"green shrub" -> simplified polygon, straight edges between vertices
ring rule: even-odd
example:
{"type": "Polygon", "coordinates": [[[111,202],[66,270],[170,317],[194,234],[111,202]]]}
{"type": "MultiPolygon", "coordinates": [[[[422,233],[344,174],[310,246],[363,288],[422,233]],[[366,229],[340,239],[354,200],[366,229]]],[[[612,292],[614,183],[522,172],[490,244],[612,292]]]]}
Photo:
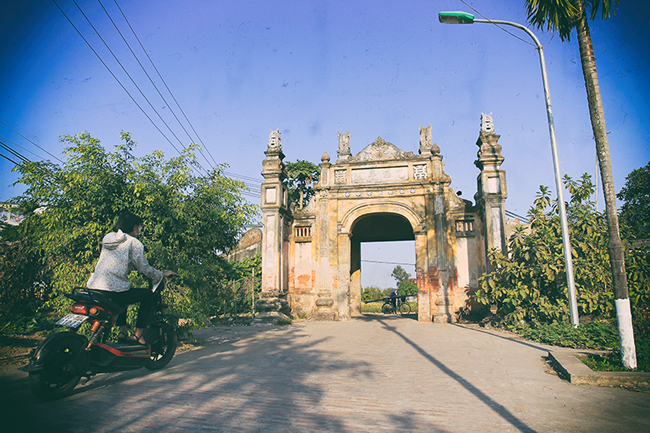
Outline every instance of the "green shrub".
{"type": "Polygon", "coordinates": [[[567,323],[523,325],[517,325],[510,328],[513,331],[529,340],[551,345],[556,346],[575,348],[601,350],[610,350],[618,347],[619,343],[618,331],[615,327],[608,323],[597,321],[593,321],[582,325],[577,328],[573,328],[572,325],[567,323]]]}

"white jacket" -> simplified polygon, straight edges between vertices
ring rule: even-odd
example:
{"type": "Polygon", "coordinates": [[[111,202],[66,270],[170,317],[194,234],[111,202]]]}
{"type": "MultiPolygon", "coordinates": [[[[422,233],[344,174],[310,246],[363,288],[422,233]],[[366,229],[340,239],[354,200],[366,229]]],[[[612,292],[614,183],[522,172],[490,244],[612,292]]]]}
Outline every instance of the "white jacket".
{"type": "Polygon", "coordinates": [[[144,253],[144,246],[138,239],[118,230],[107,234],[102,241],[103,246],[94,272],[90,277],[86,286],[93,289],[120,292],[129,290],[130,286],[128,275],[131,270],[135,269],[149,278],[153,281],[154,292],[163,278],[163,272],[155,269],[149,265],[144,253]]]}

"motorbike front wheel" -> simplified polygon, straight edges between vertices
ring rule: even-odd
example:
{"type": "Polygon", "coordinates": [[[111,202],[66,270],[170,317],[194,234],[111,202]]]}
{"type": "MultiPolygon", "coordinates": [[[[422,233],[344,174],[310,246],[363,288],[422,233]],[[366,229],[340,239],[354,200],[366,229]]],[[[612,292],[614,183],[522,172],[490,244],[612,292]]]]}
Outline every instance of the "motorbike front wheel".
{"type": "Polygon", "coordinates": [[[51,400],[60,398],[65,396],[73,390],[80,380],[81,376],[79,372],[78,364],[80,361],[80,353],[84,349],[83,343],[79,338],[69,337],[65,337],[55,342],[48,349],[50,355],[40,371],[30,372],[29,377],[30,388],[36,397],[46,400],[51,400]]]}
{"type": "Polygon", "coordinates": [[[166,326],[157,326],[151,330],[153,334],[158,334],[152,336],[151,347],[151,359],[145,363],[144,367],[150,370],[159,370],[165,367],[171,360],[175,353],[177,346],[176,330],[170,325],[166,326]]]}

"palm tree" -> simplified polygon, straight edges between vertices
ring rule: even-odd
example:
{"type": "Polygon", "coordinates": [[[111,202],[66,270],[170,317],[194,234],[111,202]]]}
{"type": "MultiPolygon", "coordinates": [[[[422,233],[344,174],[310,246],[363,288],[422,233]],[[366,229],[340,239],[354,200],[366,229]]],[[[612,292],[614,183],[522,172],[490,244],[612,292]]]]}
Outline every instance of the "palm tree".
{"type": "Polygon", "coordinates": [[[636,368],[636,357],[624,257],[624,249],[620,238],[615,190],[613,180],[609,147],[599,86],[593,47],[588,25],[587,7],[592,20],[597,16],[599,8],[603,19],[610,18],[620,0],[525,0],[529,22],[538,28],[559,33],[561,40],[569,42],[572,30],[576,29],[592,127],[600,169],[605,200],[609,235],[609,255],[612,273],[621,349],[622,364],[629,369],[636,368]]]}

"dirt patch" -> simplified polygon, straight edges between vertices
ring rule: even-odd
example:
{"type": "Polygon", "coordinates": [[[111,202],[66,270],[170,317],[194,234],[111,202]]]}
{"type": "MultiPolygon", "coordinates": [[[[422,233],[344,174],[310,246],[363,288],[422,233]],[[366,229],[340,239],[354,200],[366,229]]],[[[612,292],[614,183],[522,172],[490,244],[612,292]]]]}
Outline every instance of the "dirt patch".
{"type": "Polygon", "coordinates": [[[23,365],[27,364],[30,352],[34,348],[45,338],[37,335],[31,335],[27,336],[21,335],[0,335],[0,374],[3,374],[10,370],[15,369],[23,365]]]}

